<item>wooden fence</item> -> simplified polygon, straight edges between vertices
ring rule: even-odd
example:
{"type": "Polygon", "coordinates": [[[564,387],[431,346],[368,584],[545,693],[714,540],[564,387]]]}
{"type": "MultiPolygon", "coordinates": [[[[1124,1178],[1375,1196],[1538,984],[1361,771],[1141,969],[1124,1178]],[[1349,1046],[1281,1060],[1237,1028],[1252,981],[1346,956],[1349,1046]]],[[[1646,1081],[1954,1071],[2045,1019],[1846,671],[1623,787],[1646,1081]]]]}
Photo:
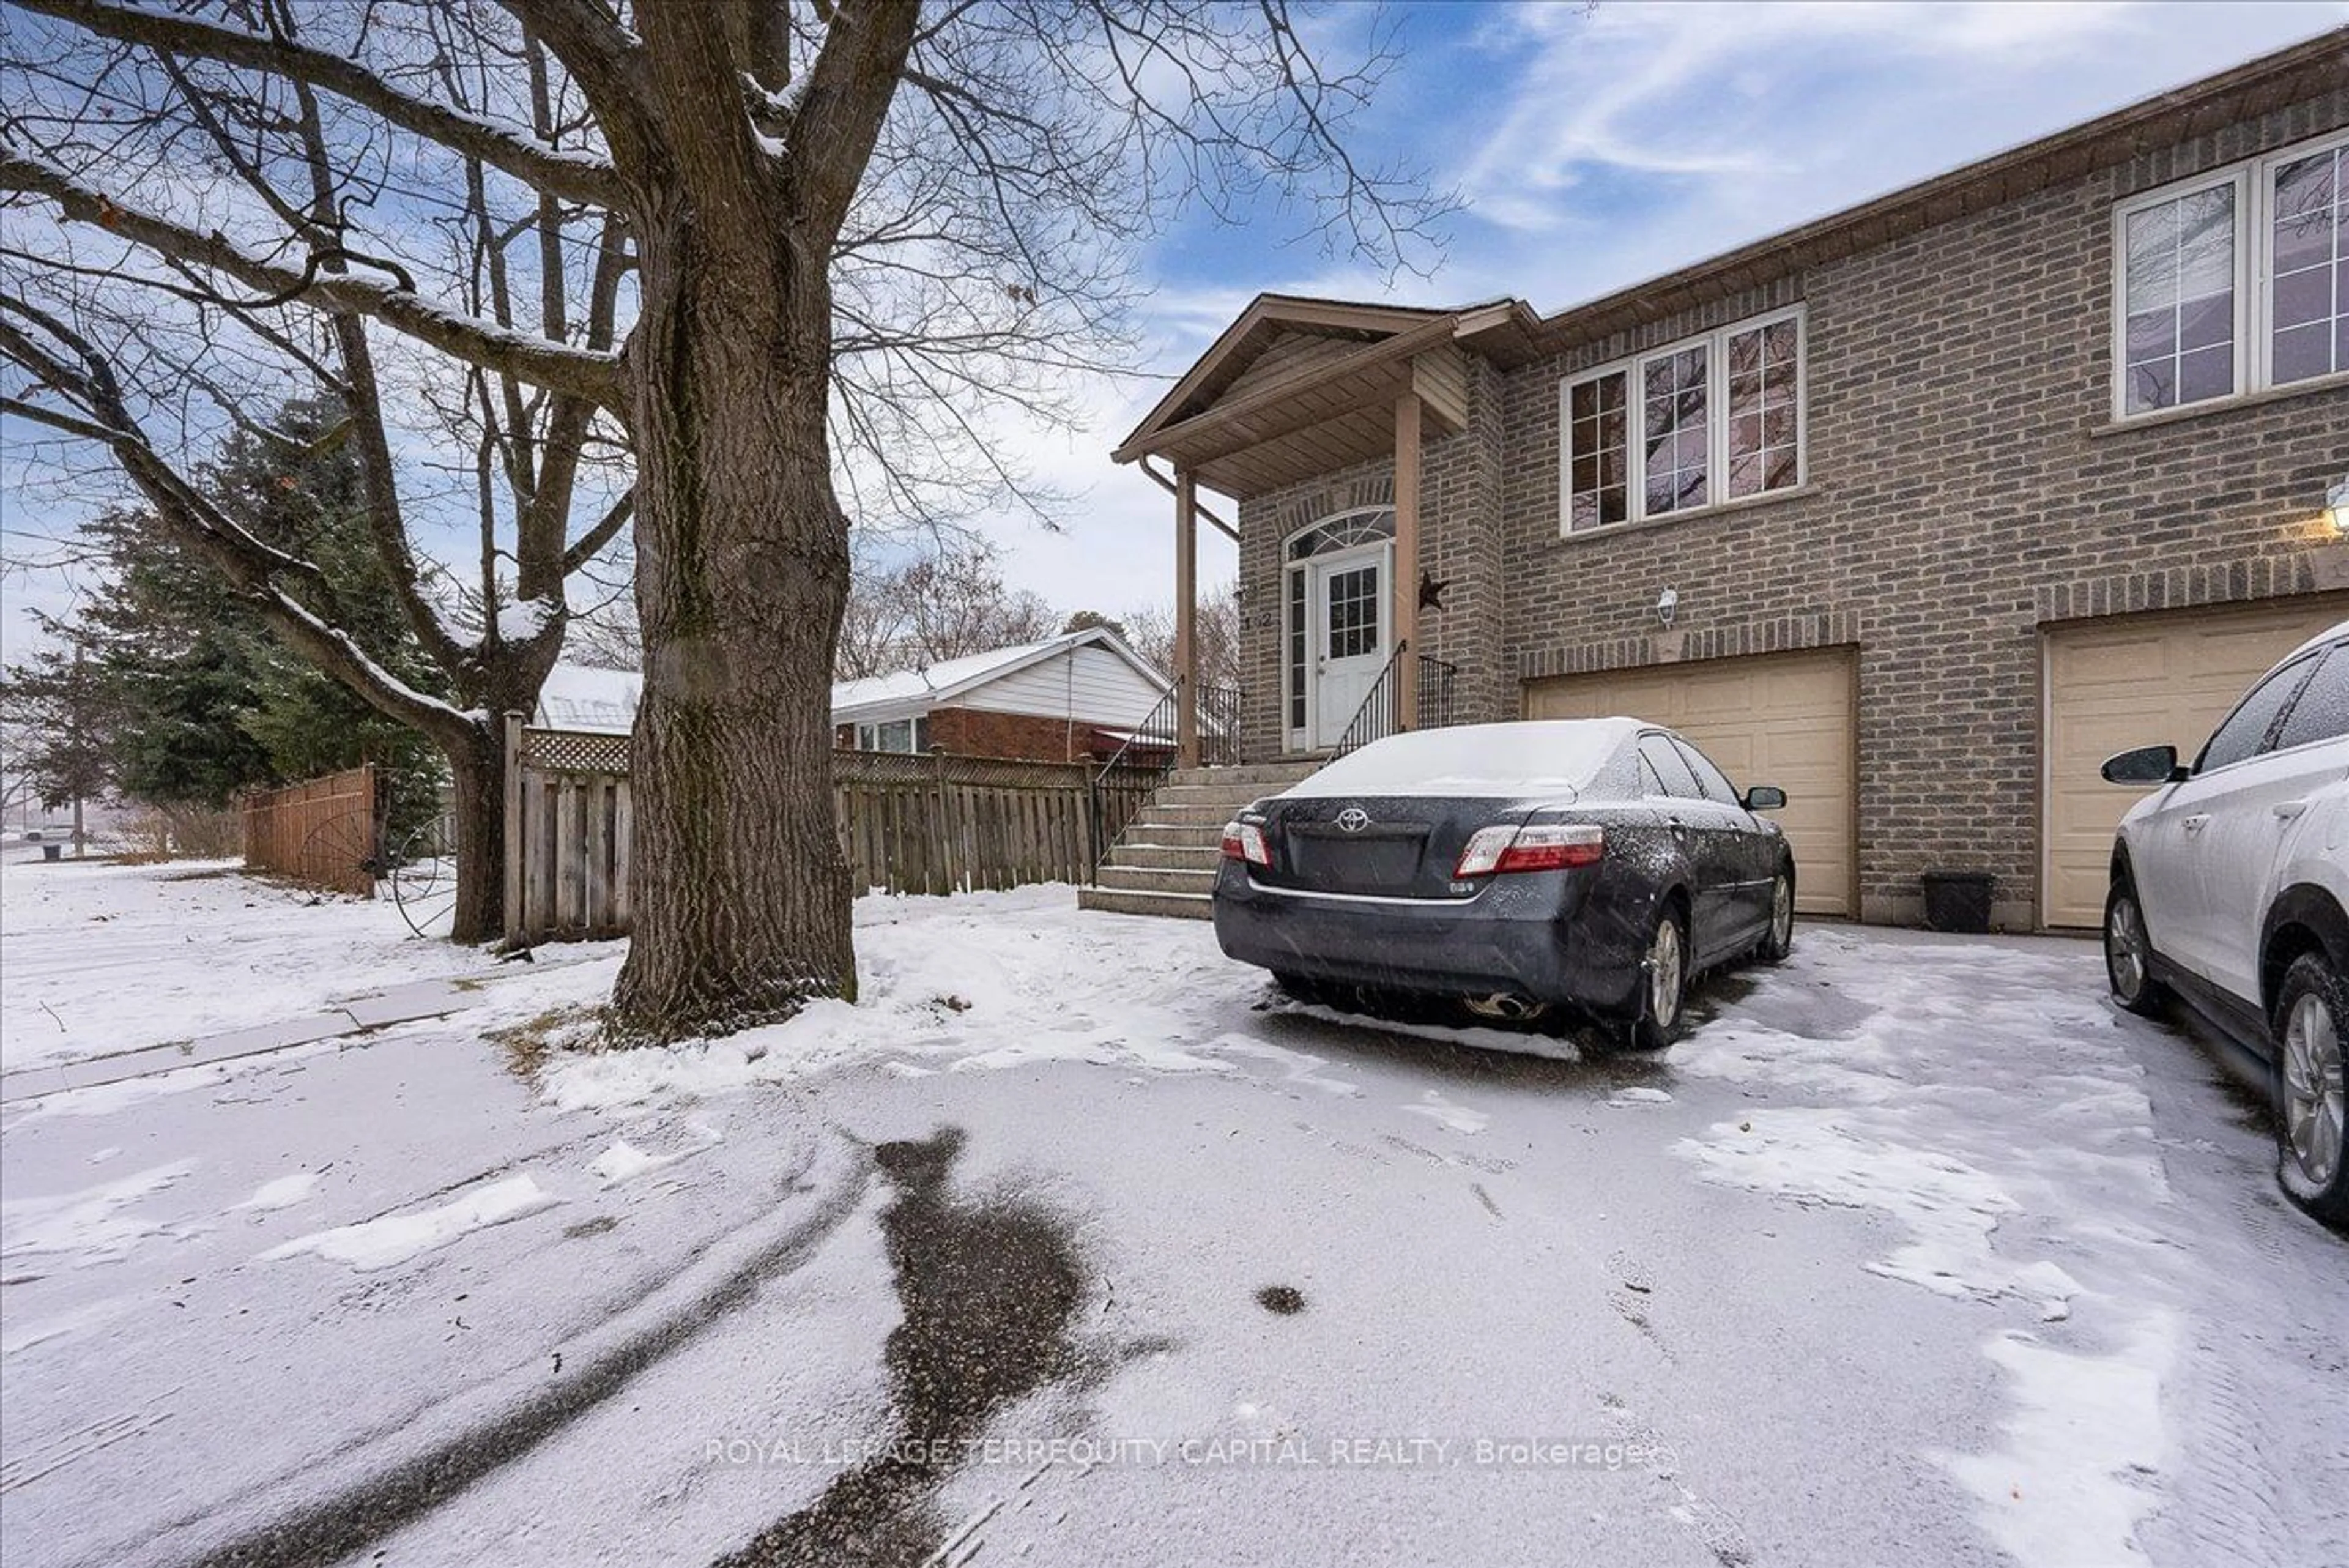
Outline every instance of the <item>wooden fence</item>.
{"type": "Polygon", "coordinates": [[[274,789],[249,794],[240,801],[243,857],[246,867],[285,876],[324,891],[372,898],[381,858],[375,768],[369,764],[274,789]]]}
{"type": "MultiPolygon", "coordinates": [[[[834,814],[857,888],[940,895],[1085,877],[1092,862],[1094,799],[1107,820],[1122,826],[1162,780],[1155,768],[1121,769],[1094,791],[1091,764],[1014,762],[958,756],[834,752],[834,814]]],[[[508,718],[506,937],[518,944],[620,935],[628,929],[633,818],[626,736],[538,729],[508,718]]]]}
{"type": "Polygon", "coordinates": [[[629,875],[633,826],[627,736],[529,728],[516,713],[506,720],[504,936],[511,945],[624,935],[630,924],[629,875]]]}

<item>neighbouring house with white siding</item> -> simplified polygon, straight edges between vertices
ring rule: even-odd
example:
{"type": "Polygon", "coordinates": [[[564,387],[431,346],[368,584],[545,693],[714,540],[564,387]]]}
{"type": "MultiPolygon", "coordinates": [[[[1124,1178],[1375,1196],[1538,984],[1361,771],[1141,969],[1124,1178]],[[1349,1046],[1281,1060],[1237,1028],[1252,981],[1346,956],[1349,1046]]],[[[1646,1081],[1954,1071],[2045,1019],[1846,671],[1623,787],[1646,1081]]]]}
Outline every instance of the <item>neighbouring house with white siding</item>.
{"type": "MultiPolygon", "coordinates": [[[[1168,681],[1111,631],[1096,628],[887,675],[836,683],[831,693],[837,743],[841,748],[905,753],[938,750],[960,755],[1061,762],[1110,757],[1149,719],[1171,691],[1168,681]]],[[[618,733],[629,730],[643,681],[637,673],[559,663],[543,686],[536,722],[551,727],[618,733]]]]}

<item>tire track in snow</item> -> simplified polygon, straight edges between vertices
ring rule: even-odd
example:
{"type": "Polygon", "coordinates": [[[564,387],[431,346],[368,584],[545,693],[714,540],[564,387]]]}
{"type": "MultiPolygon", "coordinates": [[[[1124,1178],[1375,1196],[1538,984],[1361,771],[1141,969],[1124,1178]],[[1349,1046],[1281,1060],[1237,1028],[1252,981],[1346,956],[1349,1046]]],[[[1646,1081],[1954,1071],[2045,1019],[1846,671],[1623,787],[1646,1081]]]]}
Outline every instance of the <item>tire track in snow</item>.
{"type": "Polygon", "coordinates": [[[222,1510],[175,1522],[155,1543],[191,1568],[314,1568],[341,1561],[421,1517],[493,1471],[521,1458],[626,1387],[638,1374],[682,1347],[749,1299],[766,1282],[793,1271],[856,1210],[870,1180],[871,1159],[838,1136],[782,1179],[779,1212],[787,1221],[728,1251],[719,1242],[699,1251],[683,1272],[635,1305],[559,1347],[571,1369],[545,1381],[539,1358],[449,1403],[462,1407],[455,1432],[417,1453],[368,1459],[400,1439],[368,1445],[350,1456],[363,1472],[335,1485],[325,1496],[285,1507],[224,1542],[200,1538],[222,1510]],[[193,1556],[170,1551],[176,1540],[200,1535],[193,1556]],[[803,1212],[791,1199],[812,1190],[815,1203],[803,1212]],[[709,1264],[711,1252],[745,1252],[709,1264]]]}

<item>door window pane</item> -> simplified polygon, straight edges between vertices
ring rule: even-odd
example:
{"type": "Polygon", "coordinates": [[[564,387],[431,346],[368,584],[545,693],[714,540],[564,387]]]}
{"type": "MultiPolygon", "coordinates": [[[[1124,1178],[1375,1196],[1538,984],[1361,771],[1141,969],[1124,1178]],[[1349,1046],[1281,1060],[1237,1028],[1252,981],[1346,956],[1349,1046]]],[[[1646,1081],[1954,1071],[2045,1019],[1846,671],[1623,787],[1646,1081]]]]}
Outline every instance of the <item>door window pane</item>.
{"type": "Polygon", "coordinates": [[[1713,763],[1693,746],[1682,742],[1677,748],[1693,774],[1702,794],[1709,800],[1733,806],[1742,805],[1742,801],[1725,775],[1713,763]]]}
{"type": "Polygon", "coordinates": [[[1289,572],[1287,614],[1288,668],[1288,726],[1294,730],[1302,730],[1306,723],[1306,693],[1307,639],[1306,576],[1302,569],[1289,572]]]}
{"type": "Polygon", "coordinates": [[[2124,369],[2126,411],[2136,413],[2228,395],[2234,391],[2235,186],[2229,183],[2198,190],[2131,213],[2123,221],[2124,369]]]}
{"type": "Polygon", "coordinates": [[[2349,276],[2349,149],[2335,149],[2275,167],[2271,192],[2271,381],[2282,385],[2349,369],[2339,349],[2349,338],[2349,301],[2342,298],[2342,281],[2349,276]]]}
{"type": "Polygon", "coordinates": [[[2278,738],[2279,750],[2349,736],[2349,646],[2333,649],[2301,691],[2278,738]]]}
{"type": "Polygon", "coordinates": [[[2210,738],[2195,767],[2198,774],[2223,767],[2260,753],[2269,728],[2314,667],[2313,657],[2300,659],[2275,673],[2252,691],[2210,738]]]}
{"type": "Polygon", "coordinates": [[[1375,566],[1369,566],[1331,573],[1328,578],[1325,647],[1327,659],[1344,659],[1377,654],[1380,644],[1379,569],[1375,566]]]}
{"type": "Polygon", "coordinates": [[[1664,794],[1670,796],[1692,799],[1702,798],[1702,793],[1695,777],[1677,749],[1667,738],[1661,735],[1646,735],[1640,740],[1639,749],[1641,759],[1662,786],[1664,794]]]}

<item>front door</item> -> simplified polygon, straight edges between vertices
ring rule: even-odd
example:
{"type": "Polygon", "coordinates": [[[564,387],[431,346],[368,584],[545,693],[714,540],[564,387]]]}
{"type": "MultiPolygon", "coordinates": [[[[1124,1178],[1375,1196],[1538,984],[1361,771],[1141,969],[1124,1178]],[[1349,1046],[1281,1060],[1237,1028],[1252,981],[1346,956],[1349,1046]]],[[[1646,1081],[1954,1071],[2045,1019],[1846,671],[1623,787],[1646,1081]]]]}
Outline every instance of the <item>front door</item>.
{"type": "Polygon", "coordinates": [[[1313,745],[1319,749],[1337,746],[1376,681],[1386,661],[1386,550],[1382,548],[1318,558],[1309,565],[1309,602],[1312,639],[1309,653],[1313,661],[1313,745]]]}

